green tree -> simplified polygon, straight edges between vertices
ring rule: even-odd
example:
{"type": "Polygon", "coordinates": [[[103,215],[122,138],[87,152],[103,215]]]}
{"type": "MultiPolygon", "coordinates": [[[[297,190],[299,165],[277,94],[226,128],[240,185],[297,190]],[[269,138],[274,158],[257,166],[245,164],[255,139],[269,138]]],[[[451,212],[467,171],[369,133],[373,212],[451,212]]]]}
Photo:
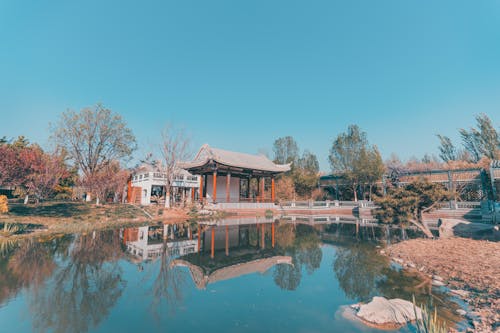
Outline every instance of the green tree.
{"type": "MultiPolygon", "coordinates": [[[[136,147],[136,143],[135,138],[131,130],[126,125],[121,116],[98,104],[96,107],[83,109],[79,112],[69,110],[63,113],[57,124],[53,127],[53,139],[58,146],[63,148],[78,167],[82,174],[84,182],[83,186],[95,185],[97,177],[114,161],[119,161],[128,160],[136,147]]],[[[97,197],[95,202],[99,203],[99,197],[97,197]]]]}
{"type": "Polygon", "coordinates": [[[376,181],[381,179],[384,168],[383,163],[377,148],[369,145],[366,134],[356,125],[349,125],[347,132],[339,134],[333,143],[330,150],[329,159],[332,171],[335,174],[342,175],[350,185],[354,194],[354,200],[357,201],[357,197],[358,188],[361,183],[370,181],[372,184],[376,181]]]}
{"type": "Polygon", "coordinates": [[[287,137],[282,137],[275,140],[273,146],[274,158],[274,162],[281,164],[292,163],[297,161],[299,157],[299,149],[297,144],[293,137],[289,136],[285,136],[287,137]]]}
{"type": "Polygon", "coordinates": [[[385,171],[385,166],[379,151],[376,146],[370,147],[363,147],[360,152],[359,157],[355,162],[354,168],[355,172],[361,183],[368,184],[369,190],[369,200],[373,199],[372,198],[373,188],[376,182],[380,181],[385,171]]]}
{"type": "Polygon", "coordinates": [[[409,184],[402,188],[394,188],[389,191],[385,197],[376,197],[375,201],[379,207],[375,211],[376,218],[385,223],[396,223],[396,224],[409,222],[415,225],[423,231],[425,235],[432,238],[433,236],[423,219],[423,213],[431,211],[441,202],[450,199],[451,195],[443,185],[429,182],[428,180],[420,179],[409,184]]]}
{"type": "Polygon", "coordinates": [[[439,157],[445,162],[454,161],[458,159],[458,153],[456,148],[449,137],[438,134],[437,137],[438,137],[440,141],[439,152],[440,150],[439,157]]]}
{"type": "Polygon", "coordinates": [[[490,118],[485,114],[480,114],[475,117],[477,125],[477,128],[471,128],[468,130],[464,129],[460,129],[460,133],[464,147],[470,155],[472,162],[477,162],[484,156],[490,159],[500,158],[500,138],[498,133],[494,127],[490,118]]]}

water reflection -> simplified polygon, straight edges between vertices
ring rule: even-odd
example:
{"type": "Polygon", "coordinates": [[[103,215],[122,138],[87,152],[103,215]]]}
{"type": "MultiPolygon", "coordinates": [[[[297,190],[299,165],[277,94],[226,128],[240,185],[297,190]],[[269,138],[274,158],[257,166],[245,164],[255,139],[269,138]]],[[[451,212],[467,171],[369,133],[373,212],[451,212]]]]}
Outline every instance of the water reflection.
{"type": "MultiPolygon", "coordinates": [[[[40,332],[88,332],[102,324],[127,290],[127,279],[123,269],[133,264],[147,295],[147,306],[151,315],[160,320],[166,310],[172,314],[183,305],[186,296],[193,287],[201,292],[213,285],[257,273],[268,275],[279,290],[296,292],[303,282],[327,265],[331,282],[336,280],[346,302],[367,300],[376,295],[409,299],[414,293],[422,302],[435,293],[426,282],[392,268],[387,258],[379,255],[375,246],[417,236],[414,229],[394,229],[351,217],[325,217],[289,216],[284,218],[244,218],[194,223],[188,222],[171,225],[157,225],[72,235],[62,235],[44,239],[31,239],[16,243],[0,246],[0,304],[5,304],[22,290],[26,290],[33,329],[40,332]],[[325,258],[325,247],[335,250],[325,258]]],[[[455,321],[451,313],[454,308],[444,295],[437,295],[438,302],[449,311],[444,315],[455,321]]],[[[340,297],[336,295],[319,295],[318,297],[340,297]]]]}

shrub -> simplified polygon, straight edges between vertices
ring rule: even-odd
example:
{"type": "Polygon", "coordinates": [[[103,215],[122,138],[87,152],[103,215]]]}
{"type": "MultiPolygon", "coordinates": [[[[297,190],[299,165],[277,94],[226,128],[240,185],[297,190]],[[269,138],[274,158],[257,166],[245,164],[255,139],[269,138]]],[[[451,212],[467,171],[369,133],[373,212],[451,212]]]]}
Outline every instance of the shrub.
{"type": "Polygon", "coordinates": [[[6,196],[4,195],[0,195],[0,214],[7,213],[9,209],[8,208],[8,201],[6,196]]]}

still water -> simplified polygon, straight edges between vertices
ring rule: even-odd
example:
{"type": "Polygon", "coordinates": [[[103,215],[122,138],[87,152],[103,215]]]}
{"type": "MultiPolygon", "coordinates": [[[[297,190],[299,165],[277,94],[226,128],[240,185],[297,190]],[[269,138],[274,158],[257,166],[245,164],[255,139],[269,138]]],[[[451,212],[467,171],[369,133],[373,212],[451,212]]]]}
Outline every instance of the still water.
{"type": "MultiPolygon", "coordinates": [[[[375,295],[411,300],[413,293],[421,303],[433,299],[442,317],[454,322],[458,319],[451,315],[458,306],[437,290],[432,290],[428,284],[393,267],[387,259],[377,253],[385,244],[416,236],[412,230],[382,228],[365,223],[353,224],[354,219],[327,218],[323,222],[305,218],[283,219],[246,218],[207,222],[188,222],[172,225],[155,225],[70,235],[60,235],[0,244],[0,332],[272,332],[379,332],[345,319],[341,314],[342,306],[368,300],[375,295]]],[[[410,325],[398,331],[412,332],[410,325]]]]}

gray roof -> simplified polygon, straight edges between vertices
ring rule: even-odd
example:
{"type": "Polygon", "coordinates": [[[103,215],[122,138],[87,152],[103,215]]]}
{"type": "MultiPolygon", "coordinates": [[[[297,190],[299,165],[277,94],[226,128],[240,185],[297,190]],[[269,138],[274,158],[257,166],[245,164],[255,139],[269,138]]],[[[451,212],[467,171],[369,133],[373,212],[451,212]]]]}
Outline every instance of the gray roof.
{"type": "Polygon", "coordinates": [[[285,172],[291,170],[291,164],[276,164],[263,155],[255,155],[229,151],[211,147],[207,143],[200,148],[200,149],[195,158],[190,162],[186,162],[179,164],[182,168],[187,169],[201,167],[213,161],[221,164],[233,167],[273,172],[285,172]]]}

